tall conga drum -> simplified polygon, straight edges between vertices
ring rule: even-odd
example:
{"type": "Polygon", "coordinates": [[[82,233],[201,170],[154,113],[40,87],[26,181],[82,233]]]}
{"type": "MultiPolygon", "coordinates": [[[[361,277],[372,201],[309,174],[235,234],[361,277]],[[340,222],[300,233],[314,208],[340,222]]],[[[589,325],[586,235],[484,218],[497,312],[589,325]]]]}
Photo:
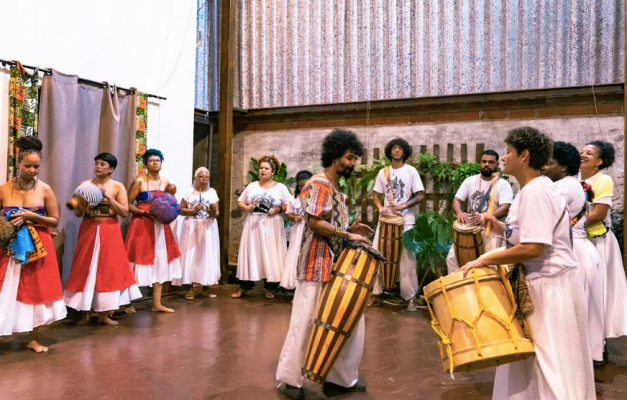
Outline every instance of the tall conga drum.
{"type": "Polygon", "coordinates": [[[371,247],[362,243],[348,243],[341,253],[333,268],[331,279],[322,290],[313,322],[302,374],[306,378],[322,384],[358,322],[361,318],[371,295],[380,263],[385,260],[382,255],[371,247]]]}
{"type": "Polygon", "coordinates": [[[387,260],[381,263],[380,279],[381,285],[384,290],[392,290],[396,285],[399,273],[400,262],[403,246],[403,236],[405,221],[402,216],[392,215],[394,216],[379,216],[379,231],[378,250],[387,260]]]}
{"type": "MultiPolygon", "coordinates": [[[[462,272],[456,272],[431,283],[425,287],[424,292],[432,318],[431,325],[439,338],[438,343],[445,372],[478,370],[525,359],[534,354],[534,348],[528,326],[517,317],[517,308],[511,286],[505,275],[505,266],[471,269],[465,279],[462,272]]],[[[501,247],[492,251],[502,251],[501,247]]]]}
{"type": "Polygon", "coordinates": [[[458,266],[461,268],[467,263],[475,260],[481,256],[484,252],[484,245],[481,226],[464,224],[457,220],[453,224],[454,235],[453,246],[454,244],[455,255],[458,262],[458,266]]]}

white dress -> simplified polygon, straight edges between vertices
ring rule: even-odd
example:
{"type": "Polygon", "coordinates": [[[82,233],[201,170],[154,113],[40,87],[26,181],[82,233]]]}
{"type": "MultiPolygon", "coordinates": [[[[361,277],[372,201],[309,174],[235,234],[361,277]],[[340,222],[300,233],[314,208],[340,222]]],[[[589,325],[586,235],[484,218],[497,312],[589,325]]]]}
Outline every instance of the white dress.
{"type": "MultiPolygon", "coordinates": [[[[290,290],[295,289],[297,276],[297,264],[303,238],[303,234],[305,229],[305,219],[296,223],[291,227],[289,248],[288,249],[284,272],[281,281],[280,286],[290,290]]],[[[304,216],[304,213],[300,199],[298,197],[291,199],[287,206],[286,213],[304,216]]]]}
{"type": "MultiPolygon", "coordinates": [[[[591,238],[600,255],[602,262],[601,277],[604,296],[604,314],[605,338],[615,338],[627,335],[627,281],[624,269],[623,262],[618,242],[614,234],[611,230],[611,212],[614,186],[611,178],[603,173],[599,173],[585,180],[590,185],[595,193],[592,208],[597,204],[604,204],[609,206],[606,216],[602,222],[608,229],[604,235],[591,238]]],[[[593,236],[597,234],[592,232],[591,227],[587,226],[588,236],[593,236]]]]}
{"type": "Polygon", "coordinates": [[[533,339],[536,354],[528,359],[497,367],[493,395],[493,399],[553,399],[557,400],[574,399],[588,400],[596,398],[592,360],[588,340],[586,306],[584,291],[570,243],[570,222],[567,214],[562,218],[565,202],[557,186],[547,177],[541,176],[534,179],[521,189],[511,206],[506,222],[505,236],[509,247],[521,243],[544,243],[544,250],[541,256],[525,262],[529,292],[534,309],[526,315],[533,339]]]}
{"type": "MultiPolygon", "coordinates": [[[[246,215],[238,253],[237,278],[243,281],[254,281],[265,279],[269,282],[280,282],[283,274],[287,251],[283,216],[279,214],[269,216],[262,212],[254,212],[246,215]]],[[[270,188],[263,189],[257,181],[248,185],[237,200],[250,205],[262,205],[268,207],[281,206],[291,200],[292,196],[286,187],[279,182],[270,188]]]]}
{"type": "Polygon", "coordinates": [[[218,203],[219,199],[215,190],[211,188],[203,192],[198,192],[194,187],[190,187],[183,196],[188,208],[193,208],[202,203],[203,208],[194,216],[186,216],[183,220],[178,240],[181,253],[182,279],[173,279],[173,285],[198,283],[205,286],[218,284],[221,276],[220,265],[220,245],[218,223],[215,217],[210,217],[208,212],[210,205],[218,203]]]}
{"type": "MultiPolygon", "coordinates": [[[[603,290],[602,286],[601,273],[604,267],[598,251],[586,235],[585,226],[586,219],[584,215],[572,227],[573,251],[578,264],[578,271],[583,284],[587,301],[588,330],[592,359],[599,361],[603,360],[603,355],[605,338],[604,331],[603,290]]],[[[580,214],[585,205],[585,195],[581,183],[574,177],[566,177],[556,182],[567,203],[568,210],[571,220],[580,214]]]]}

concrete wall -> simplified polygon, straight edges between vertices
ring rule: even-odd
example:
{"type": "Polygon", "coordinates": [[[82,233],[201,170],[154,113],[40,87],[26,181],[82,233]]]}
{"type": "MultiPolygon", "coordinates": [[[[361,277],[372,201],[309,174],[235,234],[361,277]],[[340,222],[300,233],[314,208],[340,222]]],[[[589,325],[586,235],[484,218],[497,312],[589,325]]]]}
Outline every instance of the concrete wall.
{"type": "MultiPolygon", "coordinates": [[[[460,161],[459,150],[461,143],[468,143],[468,160],[475,160],[475,143],[484,143],[486,148],[493,149],[503,155],[506,147],[503,140],[509,130],[516,127],[528,125],[550,134],[554,139],[570,142],[579,148],[589,141],[597,139],[609,141],[616,146],[617,158],[615,165],[610,169],[616,183],[615,200],[617,207],[623,208],[624,145],[624,120],[622,116],[602,116],[595,117],[552,118],[548,119],[436,123],[412,125],[360,126],[347,128],[356,132],[367,147],[370,161],[374,147],[383,149],[388,140],[398,136],[408,140],[417,154],[420,145],[426,145],[431,149],[433,144],[438,144],[445,149],[447,144],[451,143],[455,144],[455,160],[460,161]]],[[[250,157],[258,158],[271,153],[287,165],[289,176],[294,176],[300,169],[309,169],[314,172],[320,171],[320,154],[322,141],[332,127],[309,129],[291,129],[267,131],[246,131],[237,133],[233,138],[232,190],[241,189],[248,182],[246,175],[250,167],[250,157]]],[[[236,201],[232,201],[233,207],[230,231],[229,258],[233,263],[236,259],[243,221],[240,211],[236,211],[236,201]]]]}

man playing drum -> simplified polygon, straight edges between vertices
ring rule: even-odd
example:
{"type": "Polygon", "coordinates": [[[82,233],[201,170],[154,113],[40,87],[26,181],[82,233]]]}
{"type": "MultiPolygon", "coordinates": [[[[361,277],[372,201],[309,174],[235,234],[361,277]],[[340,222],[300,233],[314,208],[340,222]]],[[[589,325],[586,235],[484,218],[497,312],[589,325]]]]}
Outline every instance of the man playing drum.
{"type": "MultiPolygon", "coordinates": [[[[349,227],[348,222],[348,210],[345,204],[346,196],[340,192],[338,182],[340,177],[350,178],[358,159],[364,152],[363,145],[352,131],[336,129],[323,141],[321,161],[324,171],[313,176],[302,190],[300,196],[306,220],[304,239],[299,256],[296,288],[293,303],[290,325],[279,360],[276,379],[285,384],[281,392],[290,399],[304,399],[303,385],[305,380],[302,373],[306,350],[314,316],[323,285],[331,279],[331,273],[335,259],[341,253],[343,240],[371,243],[365,236],[375,233],[368,225],[356,223],[349,227]]],[[[362,392],[366,390],[366,386],[358,382],[358,370],[363,352],[365,331],[365,324],[363,315],[326,378],[323,388],[326,395],[335,395],[351,392],[362,392]]]]}
{"type": "MultiPolygon", "coordinates": [[[[498,220],[506,217],[513,199],[513,192],[511,186],[506,180],[499,178],[496,184],[492,186],[493,176],[498,170],[499,154],[493,150],[487,150],[482,153],[480,163],[481,173],[465,179],[454,197],[452,206],[459,222],[466,225],[475,226],[482,225],[488,210],[492,191],[496,190],[496,199],[493,214],[498,220]],[[468,212],[462,212],[461,201],[467,202],[468,212]]],[[[492,231],[487,239],[485,236],[485,229],[481,229],[485,252],[500,247],[504,246],[504,237],[492,231]]],[[[446,260],[449,274],[460,268],[455,253],[454,245],[451,247],[446,260]]]]}
{"type": "MultiPolygon", "coordinates": [[[[424,200],[424,187],[416,168],[404,163],[412,156],[412,148],[405,139],[397,138],[387,143],[385,149],[385,155],[391,162],[391,166],[382,169],[377,176],[374,188],[374,203],[379,211],[380,219],[374,239],[374,248],[385,253],[379,246],[379,237],[381,233],[381,224],[383,219],[397,215],[404,219],[404,231],[412,228],[415,221],[415,205],[424,200]],[[381,202],[381,194],[384,198],[384,203],[381,202]]],[[[400,293],[402,298],[409,303],[408,310],[416,311],[415,299],[418,289],[418,281],[416,271],[416,262],[415,255],[403,247],[402,237],[397,239],[402,249],[399,268],[400,284],[400,293]]],[[[379,276],[374,287],[371,305],[379,303],[383,289],[379,276]]],[[[386,299],[385,302],[393,302],[393,299],[386,299]]]]}

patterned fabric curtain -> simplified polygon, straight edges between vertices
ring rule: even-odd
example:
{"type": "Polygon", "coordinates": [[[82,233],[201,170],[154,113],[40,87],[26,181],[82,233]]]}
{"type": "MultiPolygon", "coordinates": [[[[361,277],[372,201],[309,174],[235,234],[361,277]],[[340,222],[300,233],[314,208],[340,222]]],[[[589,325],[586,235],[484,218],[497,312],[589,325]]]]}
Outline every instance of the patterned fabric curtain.
{"type": "Polygon", "coordinates": [[[140,92],[136,92],[137,105],[136,110],[136,154],[137,176],[146,175],[147,172],[142,157],[147,148],[147,123],[148,119],[147,112],[147,98],[146,94],[140,92]]]}
{"type": "Polygon", "coordinates": [[[16,66],[12,66],[10,72],[9,103],[9,124],[8,162],[7,179],[15,178],[16,170],[16,157],[19,150],[15,150],[14,145],[15,141],[20,137],[27,136],[37,136],[38,117],[39,105],[39,73],[38,69],[30,76],[18,61],[16,66]]]}

